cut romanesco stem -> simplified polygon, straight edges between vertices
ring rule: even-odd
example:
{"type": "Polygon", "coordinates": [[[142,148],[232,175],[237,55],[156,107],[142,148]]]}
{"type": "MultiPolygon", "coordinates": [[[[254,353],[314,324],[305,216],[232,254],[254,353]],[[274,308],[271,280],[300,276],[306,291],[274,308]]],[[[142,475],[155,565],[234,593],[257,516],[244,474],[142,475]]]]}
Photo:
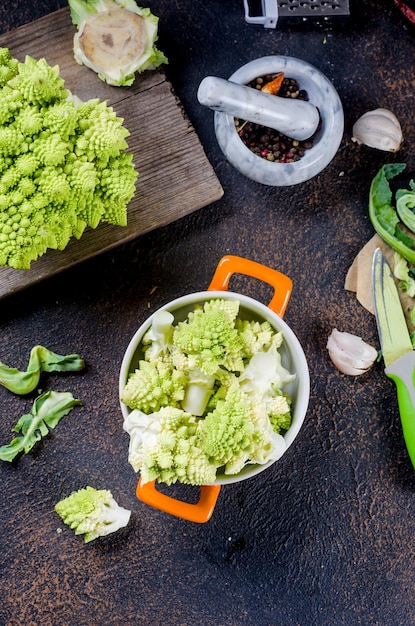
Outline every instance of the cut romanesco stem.
{"type": "Polygon", "coordinates": [[[79,238],[87,227],[96,228],[100,221],[122,226],[127,225],[127,205],[134,195],[137,176],[132,154],[127,152],[129,131],[123,126],[123,121],[107,103],[94,99],[84,103],[78,101],[65,87],[57,66],[51,67],[45,59],[36,60],[28,56],[23,63],[13,59],[8,48],[0,48],[0,264],[18,269],[29,269],[32,262],[51,248],[63,250],[72,238],[79,238]]]}
{"type": "Polygon", "coordinates": [[[109,490],[97,490],[88,486],[75,492],[58,502],[55,506],[55,511],[68,526],[74,530],[76,535],[84,535],[84,542],[86,543],[99,537],[108,535],[127,525],[130,519],[131,511],[119,506],[109,490]]]}
{"type": "Polygon", "coordinates": [[[253,355],[240,377],[239,381],[242,388],[246,393],[250,393],[259,397],[263,397],[270,394],[274,396],[275,390],[279,390],[287,384],[295,379],[295,374],[291,374],[281,363],[281,355],[273,345],[268,351],[260,351],[253,355]]]}
{"type": "Polygon", "coordinates": [[[158,36],[158,18],[147,8],[139,7],[134,0],[69,0],[72,21],[79,28],[74,37],[74,57],[77,62],[86,66],[98,74],[99,78],[109,84],[117,86],[129,86],[134,82],[135,74],[147,70],[153,70],[163,63],[167,63],[167,57],[155,46],[158,36]]]}
{"type": "Polygon", "coordinates": [[[182,407],[185,411],[197,416],[203,416],[210,398],[213,392],[214,385],[216,380],[214,375],[207,375],[200,369],[194,369],[187,372],[187,383],[184,396],[182,403],[182,407]]]}
{"type": "Polygon", "coordinates": [[[161,310],[154,314],[151,326],[144,336],[142,341],[144,354],[146,359],[151,362],[160,359],[168,358],[172,348],[173,325],[174,317],[169,311],[161,310]]]}

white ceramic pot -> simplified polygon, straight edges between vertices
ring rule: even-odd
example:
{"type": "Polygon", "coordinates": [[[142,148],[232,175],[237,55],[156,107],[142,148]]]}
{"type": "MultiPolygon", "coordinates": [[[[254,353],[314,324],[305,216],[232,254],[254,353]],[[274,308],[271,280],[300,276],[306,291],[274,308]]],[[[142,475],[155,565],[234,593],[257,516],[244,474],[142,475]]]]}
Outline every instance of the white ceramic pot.
{"type": "MultiPolygon", "coordinates": [[[[205,301],[215,298],[228,299],[237,299],[240,303],[239,317],[243,319],[262,321],[268,321],[275,330],[283,332],[284,342],[280,349],[283,366],[296,375],[295,380],[283,388],[292,399],[292,424],[284,436],[287,449],[291,446],[298,434],[304,421],[309,401],[309,371],[303,350],[295,334],[282,318],[291,293],[291,280],[280,272],[240,257],[226,256],[220,262],[208,290],[183,296],[168,303],[160,310],[166,310],[173,314],[176,323],[185,320],[195,305],[203,305],[205,301]],[[262,279],[272,285],[275,289],[274,296],[268,306],[246,295],[232,292],[227,289],[231,275],[235,273],[240,273],[262,279]]],[[[212,513],[213,507],[209,512],[207,519],[193,519],[195,512],[200,513],[202,505],[186,505],[193,508],[183,514],[184,504],[158,492],[153,484],[142,485],[139,481],[137,496],[145,502],[175,515],[196,521],[207,521],[212,513]]],[[[121,367],[119,381],[119,389],[120,397],[130,374],[135,371],[142,356],[142,340],[152,323],[154,312],[140,327],[131,339],[124,356],[121,367]]],[[[255,476],[277,461],[270,461],[265,464],[247,464],[238,475],[227,475],[219,471],[214,486],[201,486],[202,494],[201,500],[216,501],[220,486],[235,483],[255,476]]],[[[121,410],[125,420],[131,410],[121,402],[121,410]]]]}

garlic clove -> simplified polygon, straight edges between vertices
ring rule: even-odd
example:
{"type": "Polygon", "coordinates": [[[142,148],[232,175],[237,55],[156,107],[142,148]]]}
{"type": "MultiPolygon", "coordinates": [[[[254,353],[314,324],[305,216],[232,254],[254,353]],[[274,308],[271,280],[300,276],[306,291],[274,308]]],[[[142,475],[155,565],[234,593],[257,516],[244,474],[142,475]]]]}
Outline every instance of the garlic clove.
{"type": "Polygon", "coordinates": [[[403,138],[402,130],[399,121],[392,111],[384,108],[378,108],[367,112],[360,117],[354,124],[353,129],[352,141],[377,149],[390,152],[397,152],[400,148],[402,144],[403,138]]]}
{"type": "Polygon", "coordinates": [[[368,371],[376,360],[378,356],[378,351],[374,348],[362,340],[362,338],[347,332],[341,332],[334,328],[327,342],[327,348],[331,359],[334,365],[344,374],[355,376],[360,375],[368,371]]]}

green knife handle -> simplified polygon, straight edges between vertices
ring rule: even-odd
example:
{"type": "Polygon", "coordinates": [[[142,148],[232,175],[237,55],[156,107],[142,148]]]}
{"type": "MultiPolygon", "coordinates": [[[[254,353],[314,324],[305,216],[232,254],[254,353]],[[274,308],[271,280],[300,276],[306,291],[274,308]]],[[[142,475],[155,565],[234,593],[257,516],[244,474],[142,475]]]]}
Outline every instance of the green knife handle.
{"type": "Polygon", "coordinates": [[[406,447],[413,465],[415,468],[415,352],[412,351],[399,358],[385,369],[385,374],[395,382],[397,390],[398,403],[403,433],[406,447]]]}

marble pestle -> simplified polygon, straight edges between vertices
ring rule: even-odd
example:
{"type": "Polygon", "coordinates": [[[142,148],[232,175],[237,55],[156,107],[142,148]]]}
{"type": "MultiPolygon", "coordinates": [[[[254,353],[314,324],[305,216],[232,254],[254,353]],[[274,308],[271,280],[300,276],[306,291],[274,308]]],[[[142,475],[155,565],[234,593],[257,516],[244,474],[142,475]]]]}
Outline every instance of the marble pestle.
{"type": "Polygon", "coordinates": [[[268,94],[250,87],[217,77],[209,76],[201,81],[197,93],[198,101],[213,110],[274,129],[293,139],[301,141],[308,139],[315,133],[319,124],[320,118],[317,108],[309,102],[296,99],[285,98],[268,94]]]}

